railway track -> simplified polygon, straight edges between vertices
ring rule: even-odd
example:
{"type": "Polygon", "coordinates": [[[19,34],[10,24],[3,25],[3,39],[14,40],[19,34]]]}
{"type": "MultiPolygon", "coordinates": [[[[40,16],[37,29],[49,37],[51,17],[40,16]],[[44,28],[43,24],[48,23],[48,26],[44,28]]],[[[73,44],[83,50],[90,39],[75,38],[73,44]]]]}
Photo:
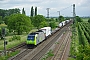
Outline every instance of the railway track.
{"type": "Polygon", "coordinates": [[[71,47],[69,47],[70,43],[70,39],[71,33],[69,37],[68,36],[68,41],[67,41],[64,49],[62,53],[61,58],[60,60],[66,60],[68,55],[67,56],[67,52],[69,52],[69,49],[67,49],[71,47]]]}
{"type": "MultiPolygon", "coordinates": [[[[10,60],[39,60],[46,52],[55,42],[60,36],[65,30],[66,32],[66,27],[63,28],[51,36],[51,37],[44,41],[35,48],[33,49],[27,49],[23,51],[17,55],[9,59],[10,60]]],[[[69,26],[68,24],[67,26],[69,26]]]]}
{"type": "MultiPolygon", "coordinates": [[[[31,51],[33,52],[31,52],[21,59],[19,60],[32,60],[34,56],[34,59],[37,54],[38,53],[43,49],[44,50],[43,48],[47,46],[47,48],[49,43],[50,44],[54,44],[49,42],[51,42],[53,38],[52,37],[55,36],[56,33],[51,37],[45,41],[43,42],[38,46],[34,49],[31,51]]],[[[58,32],[57,36],[59,34],[58,32]]],[[[48,50],[48,48],[46,49],[48,50]]],[[[36,58],[35,60],[37,60],[36,58]]],[[[51,46],[52,45],[50,45],[50,46],[51,46]]],[[[40,55],[39,56],[40,58],[40,55]]]]}
{"type": "Polygon", "coordinates": [[[70,41],[70,37],[69,37],[66,43],[64,48],[63,49],[63,50],[60,60],[65,60],[68,59],[64,56],[68,55],[66,53],[68,49],[68,46],[70,43],[69,39],[70,41]],[[65,58],[64,59],[64,57],[65,57],[65,58]]]}
{"type": "Polygon", "coordinates": [[[51,41],[49,41],[51,42],[47,44],[42,50],[37,53],[39,54],[37,54],[30,60],[40,60],[40,59],[46,52],[55,42],[59,37],[61,35],[60,33],[58,37],[58,35],[51,41]]]}
{"type": "MultiPolygon", "coordinates": [[[[10,52],[15,52],[17,50],[23,50],[21,49],[25,48],[26,44],[25,42],[22,43],[14,47],[10,48],[6,50],[7,54],[10,52]]],[[[2,53],[5,51],[1,51],[0,54],[0,56],[4,54],[2,53]]]]}
{"type": "Polygon", "coordinates": [[[8,51],[14,52],[16,50],[22,48],[26,46],[26,43],[24,42],[14,47],[7,50],[8,51]]]}
{"type": "Polygon", "coordinates": [[[13,57],[8,59],[9,60],[19,60],[27,54],[33,50],[31,49],[25,49],[23,50],[17,55],[13,57]]]}
{"type": "Polygon", "coordinates": [[[68,44],[69,44],[70,40],[69,42],[70,38],[70,34],[71,34],[68,30],[61,38],[61,40],[57,42],[60,42],[58,46],[57,47],[57,48],[54,52],[54,56],[50,58],[46,59],[49,60],[63,60],[63,59],[65,52],[66,49],[68,44]]]}
{"type": "MultiPolygon", "coordinates": [[[[40,60],[40,59],[48,50],[55,42],[60,36],[63,32],[67,30],[67,28],[65,27],[63,28],[59,31],[57,32],[57,36],[55,33],[55,35],[50,38],[52,39],[47,39],[50,41],[46,43],[46,46],[44,41],[44,44],[43,42],[44,45],[40,45],[43,47],[37,47],[35,52],[34,50],[34,53],[30,54],[29,54],[20,60],[40,60]],[[47,45],[47,43],[48,43],[48,44],[47,45]]],[[[67,26],[69,26],[68,24],[67,26]]]]}

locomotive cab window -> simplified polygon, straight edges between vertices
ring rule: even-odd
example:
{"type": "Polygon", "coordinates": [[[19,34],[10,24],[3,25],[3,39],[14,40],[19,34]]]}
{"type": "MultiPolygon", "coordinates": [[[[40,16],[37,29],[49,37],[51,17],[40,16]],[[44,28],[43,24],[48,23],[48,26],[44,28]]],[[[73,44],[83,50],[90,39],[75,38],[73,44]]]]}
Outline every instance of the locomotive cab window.
{"type": "Polygon", "coordinates": [[[35,36],[28,36],[28,40],[34,40],[35,36]]]}

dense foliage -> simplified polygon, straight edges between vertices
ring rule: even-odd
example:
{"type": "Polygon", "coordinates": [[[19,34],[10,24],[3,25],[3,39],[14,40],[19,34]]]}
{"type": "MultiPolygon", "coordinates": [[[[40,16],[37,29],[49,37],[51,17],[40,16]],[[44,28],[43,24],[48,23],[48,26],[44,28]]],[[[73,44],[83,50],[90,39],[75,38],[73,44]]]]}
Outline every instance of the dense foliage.
{"type": "MultiPolygon", "coordinates": [[[[45,25],[47,24],[46,21],[45,17],[42,15],[38,15],[34,16],[34,17],[32,22],[35,27],[37,27],[38,30],[41,26],[41,24],[44,25],[44,24],[41,23],[45,22],[45,25]]],[[[42,27],[43,27],[44,26],[42,26],[42,27]]]]}
{"type": "Polygon", "coordinates": [[[76,16],[75,19],[77,22],[83,22],[83,20],[78,16],[76,16]]]}
{"type": "Polygon", "coordinates": [[[51,28],[55,28],[56,26],[55,21],[51,21],[49,25],[50,25],[51,28]]]}
{"type": "Polygon", "coordinates": [[[5,9],[0,9],[0,16],[5,17],[6,16],[10,16],[12,14],[20,13],[20,9],[19,8],[15,8],[15,9],[3,10],[5,9]]]}
{"type": "Polygon", "coordinates": [[[31,26],[31,22],[30,18],[22,14],[14,14],[10,16],[8,20],[8,28],[11,30],[13,30],[19,34],[22,34],[22,32],[26,32],[30,31],[30,29],[32,25],[31,26]]]}
{"type": "Polygon", "coordinates": [[[3,21],[2,20],[2,16],[0,16],[0,25],[3,21]]]}
{"type": "Polygon", "coordinates": [[[90,17],[88,20],[89,24],[90,22],[90,17]]]}
{"type": "Polygon", "coordinates": [[[59,19],[59,23],[60,22],[64,21],[64,17],[63,16],[59,16],[58,21],[59,19]]]}
{"type": "Polygon", "coordinates": [[[9,17],[10,16],[5,16],[3,19],[4,23],[7,25],[9,17]]]}

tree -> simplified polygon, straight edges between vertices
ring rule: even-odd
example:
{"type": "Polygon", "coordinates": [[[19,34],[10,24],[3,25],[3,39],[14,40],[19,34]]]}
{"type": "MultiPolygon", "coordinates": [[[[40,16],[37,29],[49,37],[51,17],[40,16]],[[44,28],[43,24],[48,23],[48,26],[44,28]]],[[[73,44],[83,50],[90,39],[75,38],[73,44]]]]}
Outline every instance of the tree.
{"type": "Polygon", "coordinates": [[[2,16],[0,16],[0,25],[3,21],[2,20],[2,16]]]}
{"type": "Polygon", "coordinates": [[[37,29],[39,29],[42,22],[47,22],[44,20],[46,20],[44,16],[42,15],[37,15],[35,16],[34,17],[33,24],[36,28],[37,26],[37,29]]]}
{"type": "Polygon", "coordinates": [[[29,17],[24,15],[25,14],[13,14],[9,17],[8,22],[8,28],[11,30],[13,30],[18,33],[18,35],[22,34],[22,32],[26,32],[30,31],[31,27],[32,27],[30,18],[29,17]]]}
{"type": "Polygon", "coordinates": [[[26,15],[24,8],[22,10],[22,14],[25,14],[26,15]]]}
{"type": "Polygon", "coordinates": [[[53,22],[50,22],[50,26],[51,28],[55,28],[56,26],[55,21],[51,21],[53,22]]]}
{"type": "Polygon", "coordinates": [[[31,15],[33,18],[34,14],[34,10],[32,5],[31,10],[31,15]]]}
{"type": "Polygon", "coordinates": [[[45,21],[44,21],[40,23],[40,28],[45,27],[49,26],[47,25],[49,24],[45,21]]]}
{"type": "Polygon", "coordinates": [[[5,10],[1,9],[0,10],[0,16],[2,16],[2,19],[5,15],[5,10]]]}
{"type": "Polygon", "coordinates": [[[11,9],[7,10],[10,12],[7,12],[11,15],[12,14],[16,14],[20,13],[20,9],[18,8],[14,8],[16,9],[11,9]]]}
{"type": "Polygon", "coordinates": [[[10,16],[5,16],[3,19],[4,23],[7,25],[9,17],[10,16]]]}
{"type": "Polygon", "coordinates": [[[1,15],[3,19],[5,16],[10,16],[11,14],[15,14],[20,13],[20,9],[19,8],[15,8],[16,9],[3,10],[5,9],[0,9],[0,17],[1,15]]]}
{"type": "Polygon", "coordinates": [[[35,7],[35,17],[37,14],[37,7],[35,7]]]}
{"type": "Polygon", "coordinates": [[[81,22],[83,22],[83,20],[78,16],[74,17],[76,18],[76,21],[81,22]]]}
{"type": "Polygon", "coordinates": [[[58,21],[57,17],[56,19],[55,19],[57,23],[58,21]]]}
{"type": "Polygon", "coordinates": [[[88,20],[89,24],[90,22],[90,17],[88,20]]]}
{"type": "Polygon", "coordinates": [[[64,21],[64,17],[63,16],[59,16],[58,20],[59,18],[59,22],[60,22],[64,21]]]}
{"type": "Polygon", "coordinates": [[[30,16],[31,21],[32,23],[30,24],[35,24],[33,23],[34,17],[30,16]]]}

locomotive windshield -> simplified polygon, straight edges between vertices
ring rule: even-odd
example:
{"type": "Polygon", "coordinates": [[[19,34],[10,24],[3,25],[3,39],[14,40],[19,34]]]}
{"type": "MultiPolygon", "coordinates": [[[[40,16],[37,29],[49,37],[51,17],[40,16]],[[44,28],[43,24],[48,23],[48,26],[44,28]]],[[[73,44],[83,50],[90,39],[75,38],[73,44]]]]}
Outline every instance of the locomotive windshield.
{"type": "Polygon", "coordinates": [[[31,35],[28,35],[27,40],[33,40],[34,41],[35,36],[31,35]]]}

